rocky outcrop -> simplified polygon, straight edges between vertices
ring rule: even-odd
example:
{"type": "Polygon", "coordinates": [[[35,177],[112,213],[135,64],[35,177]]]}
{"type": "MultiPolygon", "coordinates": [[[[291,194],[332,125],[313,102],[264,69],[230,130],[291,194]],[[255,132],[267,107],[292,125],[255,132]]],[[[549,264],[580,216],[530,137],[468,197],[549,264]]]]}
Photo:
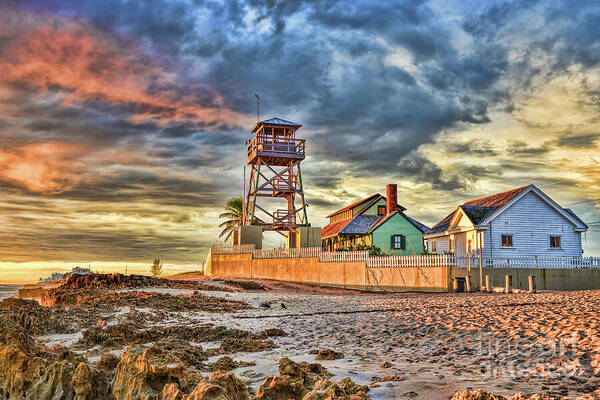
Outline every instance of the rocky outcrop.
{"type": "Polygon", "coordinates": [[[333,360],[345,358],[342,352],[334,351],[336,350],[327,349],[323,349],[318,351],[315,357],[316,360],[333,360]]]}
{"type": "Polygon", "coordinates": [[[165,365],[161,362],[156,362],[148,348],[134,347],[130,347],[121,357],[121,359],[117,366],[112,383],[113,391],[116,400],[151,399],[163,390],[164,386],[168,384],[175,384],[180,388],[193,388],[201,379],[200,373],[189,373],[182,365],[178,364],[174,366],[165,365]]]}
{"type": "Polygon", "coordinates": [[[221,371],[213,372],[209,378],[203,378],[199,371],[194,368],[187,368],[180,364],[174,365],[165,363],[164,357],[168,355],[167,351],[161,353],[152,349],[134,347],[129,349],[122,355],[112,382],[114,396],[116,400],[147,400],[151,399],[174,400],[248,400],[248,392],[246,387],[236,376],[229,372],[221,371]]]}
{"type": "Polygon", "coordinates": [[[39,298],[46,294],[46,293],[48,289],[45,288],[40,286],[34,286],[30,287],[24,287],[19,289],[18,292],[18,297],[21,298],[39,298]]]}
{"type": "Polygon", "coordinates": [[[460,390],[455,393],[451,400],[552,400],[552,398],[541,394],[535,394],[529,397],[526,396],[521,393],[518,393],[507,398],[480,389],[468,389],[464,390],[460,390]]]}
{"type": "Polygon", "coordinates": [[[21,327],[27,332],[34,335],[52,333],[59,333],[76,332],[80,325],[78,322],[84,322],[74,314],[67,314],[62,310],[49,310],[43,307],[35,300],[26,300],[15,298],[8,298],[0,301],[0,327],[13,329],[16,327],[21,327]]]}
{"type": "Polygon", "coordinates": [[[162,287],[197,290],[208,290],[231,291],[230,289],[206,284],[198,281],[174,280],[162,278],[158,278],[142,275],[126,275],[115,273],[113,274],[98,274],[76,275],[70,275],[66,281],[60,287],[61,290],[77,289],[111,289],[132,288],[155,287],[162,287]]]}
{"type": "Polygon", "coordinates": [[[49,290],[40,299],[41,304],[46,307],[59,307],[78,306],[90,308],[101,309],[120,307],[126,305],[139,308],[145,308],[158,309],[164,311],[196,311],[219,312],[234,312],[238,310],[250,308],[245,302],[204,295],[200,293],[188,296],[166,294],[154,292],[132,291],[111,291],[95,288],[73,289],[62,287],[49,290]]]}
{"type": "Polygon", "coordinates": [[[85,400],[92,399],[105,400],[112,399],[105,372],[95,370],[83,362],[83,358],[63,348],[45,348],[35,345],[33,338],[21,329],[17,328],[12,330],[0,330],[0,399],[44,399],[85,400]]]}
{"type": "Polygon", "coordinates": [[[290,399],[299,400],[366,400],[370,398],[367,394],[369,390],[368,386],[356,385],[349,377],[336,382],[328,380],[332,376],[322,365],[315,363],[311,364],[304,362],[297,363],[287,358],[282,358],[279,363],[279,369],[280,375],[268,377],[259,387],[255,399],[268,400],[286,400],[290,399]]]}
{"type": "Polygon", "coordinates": [[[80,348],[88,348],[98,345],[105,346],[137,344],[141,344],[168,339],[168,346],[175,345],[175,340],[184,340],[188,342],[210,342],[221,341],[225,343],[219,350],[214,350],[210,355],[239,351],[250,351],[250,348],[255,348],[260,351],[273,346],[271,341],[264,345],[257,344],[254,342],[264,342],[255,336],[252,332],[238,329],[230,329],[223,326],[216,327],[199,325],[195,326],[184,325],[156,326],[146,329],[138,329],[135,324],[117,324],[104,327],[93,327],[84,331],[82,339],[76,344],[80,348]],[[250,340],[250,344],[245,342],[250,340]],[[242,343],[235,342],[240,340],[242,343]]]}

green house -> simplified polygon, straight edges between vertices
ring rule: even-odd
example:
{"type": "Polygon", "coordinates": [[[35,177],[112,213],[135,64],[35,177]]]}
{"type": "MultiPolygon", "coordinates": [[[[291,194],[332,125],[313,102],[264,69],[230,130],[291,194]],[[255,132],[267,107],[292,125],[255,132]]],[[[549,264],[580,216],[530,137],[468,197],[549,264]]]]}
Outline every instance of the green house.
{"type": "Polygon", "coordinates": [[[322,247],[327,251],[353,248],[359,244],[376,246],[388,255],[410,255],[421,254],[424,250],[423,234],[429,228],[404,213],[406,209],[397,203],[397,185],[388,183],[385,197],[380,194],[375,194],[345,207],[329,215],[330,223],[322,229],[321,234],[322,247]]]}

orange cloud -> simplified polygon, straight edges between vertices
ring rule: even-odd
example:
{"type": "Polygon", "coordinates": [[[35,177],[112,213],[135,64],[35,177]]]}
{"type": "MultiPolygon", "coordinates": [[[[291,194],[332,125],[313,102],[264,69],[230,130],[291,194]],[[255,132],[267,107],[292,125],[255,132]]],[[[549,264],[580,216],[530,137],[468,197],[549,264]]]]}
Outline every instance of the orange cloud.
{"type": "Polygon", "coordinates": [[[133,109],[131,118],[133,122],[153,121],[162,124],[172,121],[190,121],[213,125],[244,123],[248,117],[228,109],[221,95],[201,85],[185,86],[177,82],[174,75],[142,53],[141,49],[132,44],[117,40],[97,30],[87,23],[48,16],[44,19],[27,14],[20,19],[14,16],[20,12],[0,8],[0,15],[3,11],[6,17],[0,17],[1,37],[5,35],[5,44],[0,47],[0,82],[26,84],[32,87],[47,89],[57,87],[68,91],[66,102],[72,105],[91,100],[132,105],[133,109]]]}
{"type": "Polygon", "coordinates": [[[42,142],[28,145],[14,149],[12,152],[0,151],[0,179],[22,186],[33,192],[52,193],[59,193],[69,189],[81,181],[85,164],[79,159],[82,153],[86,150],[86,146],[52,142],[42,142]]]}

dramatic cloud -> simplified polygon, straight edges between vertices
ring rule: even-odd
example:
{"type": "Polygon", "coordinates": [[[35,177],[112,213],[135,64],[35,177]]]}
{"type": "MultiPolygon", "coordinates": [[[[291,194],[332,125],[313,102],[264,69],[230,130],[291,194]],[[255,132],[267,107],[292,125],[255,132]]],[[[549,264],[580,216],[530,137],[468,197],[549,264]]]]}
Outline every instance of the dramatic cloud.
{"type": "Polygon", "coordinates": [[[60,143],[35,143],[16,149],[12,152],[0,151],[0,181],[22,185],[33,192],[54,193],[59,193],[74,186],[81,181],[83,163],[77,159],[83,150],[83,146],[60,143]]]}
{"type": "MultiPolygon", "coordinates": [[[[311,223],[323,226],[327,214],[346,203],[383,190],[387,182],[398,182],[401,201],[412,216],[432,225],[463,200],[535,182],[561,204],[569,204],[585,221],[599,221],[600,151],[600,5],[593,1],[466,2],[343,0],[310,1],[244,0],[205,2],[189,0],[26,0],[4,2],[0,10],[0,211],[3,228],[0,261],[143,262],[159,254],[175,264],[198,264],[218,235],[218,214],[226,198],[240,193],[244,158],[243,144],[256,117],[255,92],[261,96],[261,117],[277,116],[302,123],[301,135],[307,139],[307,158],[302,167],[311,223]]],[[[600,252],[600,225],[587,233],[586,254],[600,252]]]]}

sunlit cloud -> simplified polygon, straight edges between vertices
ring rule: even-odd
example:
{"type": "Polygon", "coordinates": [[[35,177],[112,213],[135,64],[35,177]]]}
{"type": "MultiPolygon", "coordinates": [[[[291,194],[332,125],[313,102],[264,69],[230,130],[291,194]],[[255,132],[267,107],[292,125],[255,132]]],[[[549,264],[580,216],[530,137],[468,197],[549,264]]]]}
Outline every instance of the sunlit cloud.
{"type": "Polygon", "coordinates": [[[36,143],[13,149],[12,152],[0,150],[0,181],[4,180],[24,187],[33,192],[52,193],[56,194],[71,188],[82,180],[85,165],[79,158],[86,146],[70,144],[46,142],[48,143],[36,143]]]}
{"type": "Polygon", "coordinates": [[[213,90],[198,84],[186,85],[178,83],[176,75],[167,71],[158,63],[143,54],[142,49],[131,43],[107,36],[87,23],[79,20],[67,20],[52,16],[42,15],[37,17],[6,7],[2,7],[2,35],[4,39],[0,46],[0,68],[3,72],[0,81],[5,84],[24,85],[41,90],[61,89],[65,91],[64,106],[76,106],[87,101],[100,101],[131,106],[131,122],[138,123],[153,121],[163,124],[179,121],[189,121],[201,124],[200,126],[236,125],[249,119],[245,116],[228,108],[222,96],[213,90]]]}

